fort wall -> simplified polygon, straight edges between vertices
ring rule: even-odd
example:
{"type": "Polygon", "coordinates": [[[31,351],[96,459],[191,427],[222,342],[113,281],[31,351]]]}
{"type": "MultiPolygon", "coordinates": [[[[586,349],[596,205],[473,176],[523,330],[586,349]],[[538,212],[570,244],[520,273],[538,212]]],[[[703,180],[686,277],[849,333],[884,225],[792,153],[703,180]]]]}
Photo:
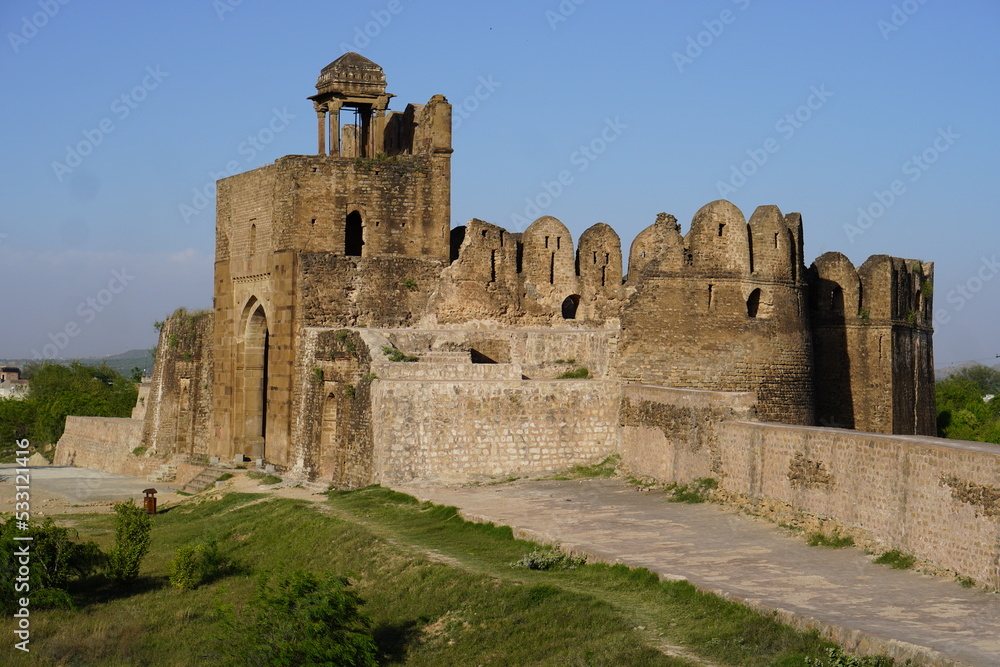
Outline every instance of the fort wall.
{"type": "Polygon", "coordinates": [[[141,444],[156,455],[169,458],[176,455],[207,457],[210,451],[213,393],[213,351],[212,347],[213,317],[211,312],[191,313],[180,310],[164,322],[160,332],[151,384],[140,388],[139,400],[145,413],[141,444]]]}
{"type": "Polygon", "coordinates": [[[617,419],[620,388],[617,383],[602,381],[437,382],[381,379],[372,385],[372,411],[380,417],[373,423],[375,483],[403,482],[414,478],[528,474],[597,462],[617,451],[617,419]]]}
{"type": "Polygon", "coordinates": [[[74,466],[139,477],[145,477],[165,463],[162,459],[133,455],[131,451],[142,445],[143,421],[125,418],[67,416],[64,433],[58,443],[53,464],[61,466],[74,466]]]}
{"type": "Polygon", "coordinates": [[[1000,486],[1000,446],[919,436],[873,434],[856,431],[733,420],[752,413],[750,397],[630,385],[623,392],[621,450],[624,464],[631,470],[666,482],[688,483],[699,477],[716,478],[722,498],[779,521],[849,534],[861,545],[874,551],[899,550],[994,588],[1000,588],[1000,486]]]}

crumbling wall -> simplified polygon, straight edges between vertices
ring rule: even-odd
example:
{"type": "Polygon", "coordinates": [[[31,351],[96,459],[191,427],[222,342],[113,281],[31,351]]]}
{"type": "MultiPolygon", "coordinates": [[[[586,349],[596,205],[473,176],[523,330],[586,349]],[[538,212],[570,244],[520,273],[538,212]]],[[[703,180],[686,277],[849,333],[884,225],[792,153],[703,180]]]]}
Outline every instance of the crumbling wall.
{"type": "Polygon", "coordinates": [[[209,454],[211,435],[213,392],[213,317],[211,312],[190,313],[180,308],[161,327],[152,380],[144,399],[145,413],[142,430],[142,445],[159,457],[171,457],[177,455],[204,457],[209,454]]]}
{"type": "Polygon", "coordinates": [[[370,484],[373,476],[372,451],[371,384],[377,379],[372,373],[372,351],[368,332],[310,328],[304,332],[299,351],[296,376],[299,380],[293,432],[293,473],[312,479],[324,479],[345,487],[357,487],[370,484]]]}
{"type": "Polygon", "coordinates": [[[131,452],[142,444],[143,424],[141,420],[125,418],[67,416],[64,434],[57,444],[53,464],[60,466],[74,466],[114,473],[140,477],[145,477],[165,463],[162,459],[135,455],[131,452]]]}
{"type": "Polygon", "coordinates": [[[624,385],[619,418],[622,462],[632,473],[669,482],[688,482],[697,478],[718,477],[722,472],[718,430],[722,421],[736,419],[752,419],[755,415],[754,397],[749,394],[676,389],[636,384],[624,385]]]}

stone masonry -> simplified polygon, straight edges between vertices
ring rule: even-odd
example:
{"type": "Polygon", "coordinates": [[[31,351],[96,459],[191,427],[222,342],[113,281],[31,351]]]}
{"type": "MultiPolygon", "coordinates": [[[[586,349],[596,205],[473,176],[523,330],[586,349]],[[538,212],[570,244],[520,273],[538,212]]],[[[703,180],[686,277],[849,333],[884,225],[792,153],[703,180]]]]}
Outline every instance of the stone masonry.
{"type": "MultiPolygon", "coordinates": [[[[282,157],[273,164],[221,180],[218,185],[214,305],[210,313],[176,313],[162,328],[154,377],[143,393],[141,447],[158,459],[261,458],[289,476],[353,487],[431,477],[526,474],[598,461],[617,452],[630,470],[668,482],[715,477],[723,496],[785,504],[813,517],[826,517],[996,586],[996,539],[1000,510],[975,504],[996,490],[996,456],[991,450],[927,438],[935,433],[932,327],[933,263],[876,255],[856,268],[842,253],[826,253],[808,266],[803,254],[803,216],[762,205],[748,218],[728,201],[711,202],[697,212],[685,234],[674,217],[663,213],[632,241],[626,263],[617,232],[602,222],[587,228],[576,242],[562,221],[545,215],[519,234],[479,219],[451,228],[451,106],[441,94],[392,112],[383,69],[359,54],[347,53],[322,69],[312,101],[317,117],[317,153],[282,157]],[[982,537],[983,549],[964,547],[944,517],[960,519],[962,534],[982,537]]],[[[85,425],[74,424],[77,457],[100,461],[85,425]]]]}

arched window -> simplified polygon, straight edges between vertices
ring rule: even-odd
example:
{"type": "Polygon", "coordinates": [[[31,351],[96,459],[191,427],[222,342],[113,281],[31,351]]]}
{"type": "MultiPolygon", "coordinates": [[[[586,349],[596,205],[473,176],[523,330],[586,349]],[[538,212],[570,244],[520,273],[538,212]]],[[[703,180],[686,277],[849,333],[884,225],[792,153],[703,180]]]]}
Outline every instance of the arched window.
{"type": "Polygon", "coordinates": [[[363,232],[363,224],[361,215],[359,211],[355,210],[346,216],[345,235],[345,255],[361,257],[364,243],[363,232]]]}
{"type": "Polygon", "coordinates": [[[575,319],[580,299],[580,295],[570,295],[563,301],[561,309],[562,311],[562,317],[565,319],[575,319]]]}
{"type": "Polygon", "coordinates": [[[757,317],[760,305],[761,293],[760,288],[753,290],[747,300],[747,312],[749,317],[753,318],[757,317]]]}
{"type": "Polygon", "coordinates": [[[256,224],[251,224],[249,236],[248,253],[251,257],[254,255],[256,248],[256,224]]]}
{"type": "Polygon", "coordinates": [[[831,291],[830,300],[830,314],[838,316],[843,316],[845,312],[844,296],[842,288],[838,285],[834,285],[831,291]]]}

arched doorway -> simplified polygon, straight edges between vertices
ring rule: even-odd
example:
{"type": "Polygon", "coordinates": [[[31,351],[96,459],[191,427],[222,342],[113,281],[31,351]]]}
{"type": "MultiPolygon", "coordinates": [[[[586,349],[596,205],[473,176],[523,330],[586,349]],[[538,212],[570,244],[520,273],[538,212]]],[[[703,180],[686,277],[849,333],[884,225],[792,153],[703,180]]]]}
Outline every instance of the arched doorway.
{"type": "Polygon", "coordinates": [[[577,310],[579,305],[580,297],[579,295],[570,295],[563,301],[561,309],[562,311],[562,317],[565,319],[576,319],[577,310]]]}
{"type": "Polygon", "coordinates": [[[243,377],[243,418],[244,444],[243,453],[255,458],[265,458],[267,425],[268,397],[269,334],[266,315],[262,304],[256,303],[250,305],[251,313],[247,321],[245,330],[242,371],[243,377]]]}

